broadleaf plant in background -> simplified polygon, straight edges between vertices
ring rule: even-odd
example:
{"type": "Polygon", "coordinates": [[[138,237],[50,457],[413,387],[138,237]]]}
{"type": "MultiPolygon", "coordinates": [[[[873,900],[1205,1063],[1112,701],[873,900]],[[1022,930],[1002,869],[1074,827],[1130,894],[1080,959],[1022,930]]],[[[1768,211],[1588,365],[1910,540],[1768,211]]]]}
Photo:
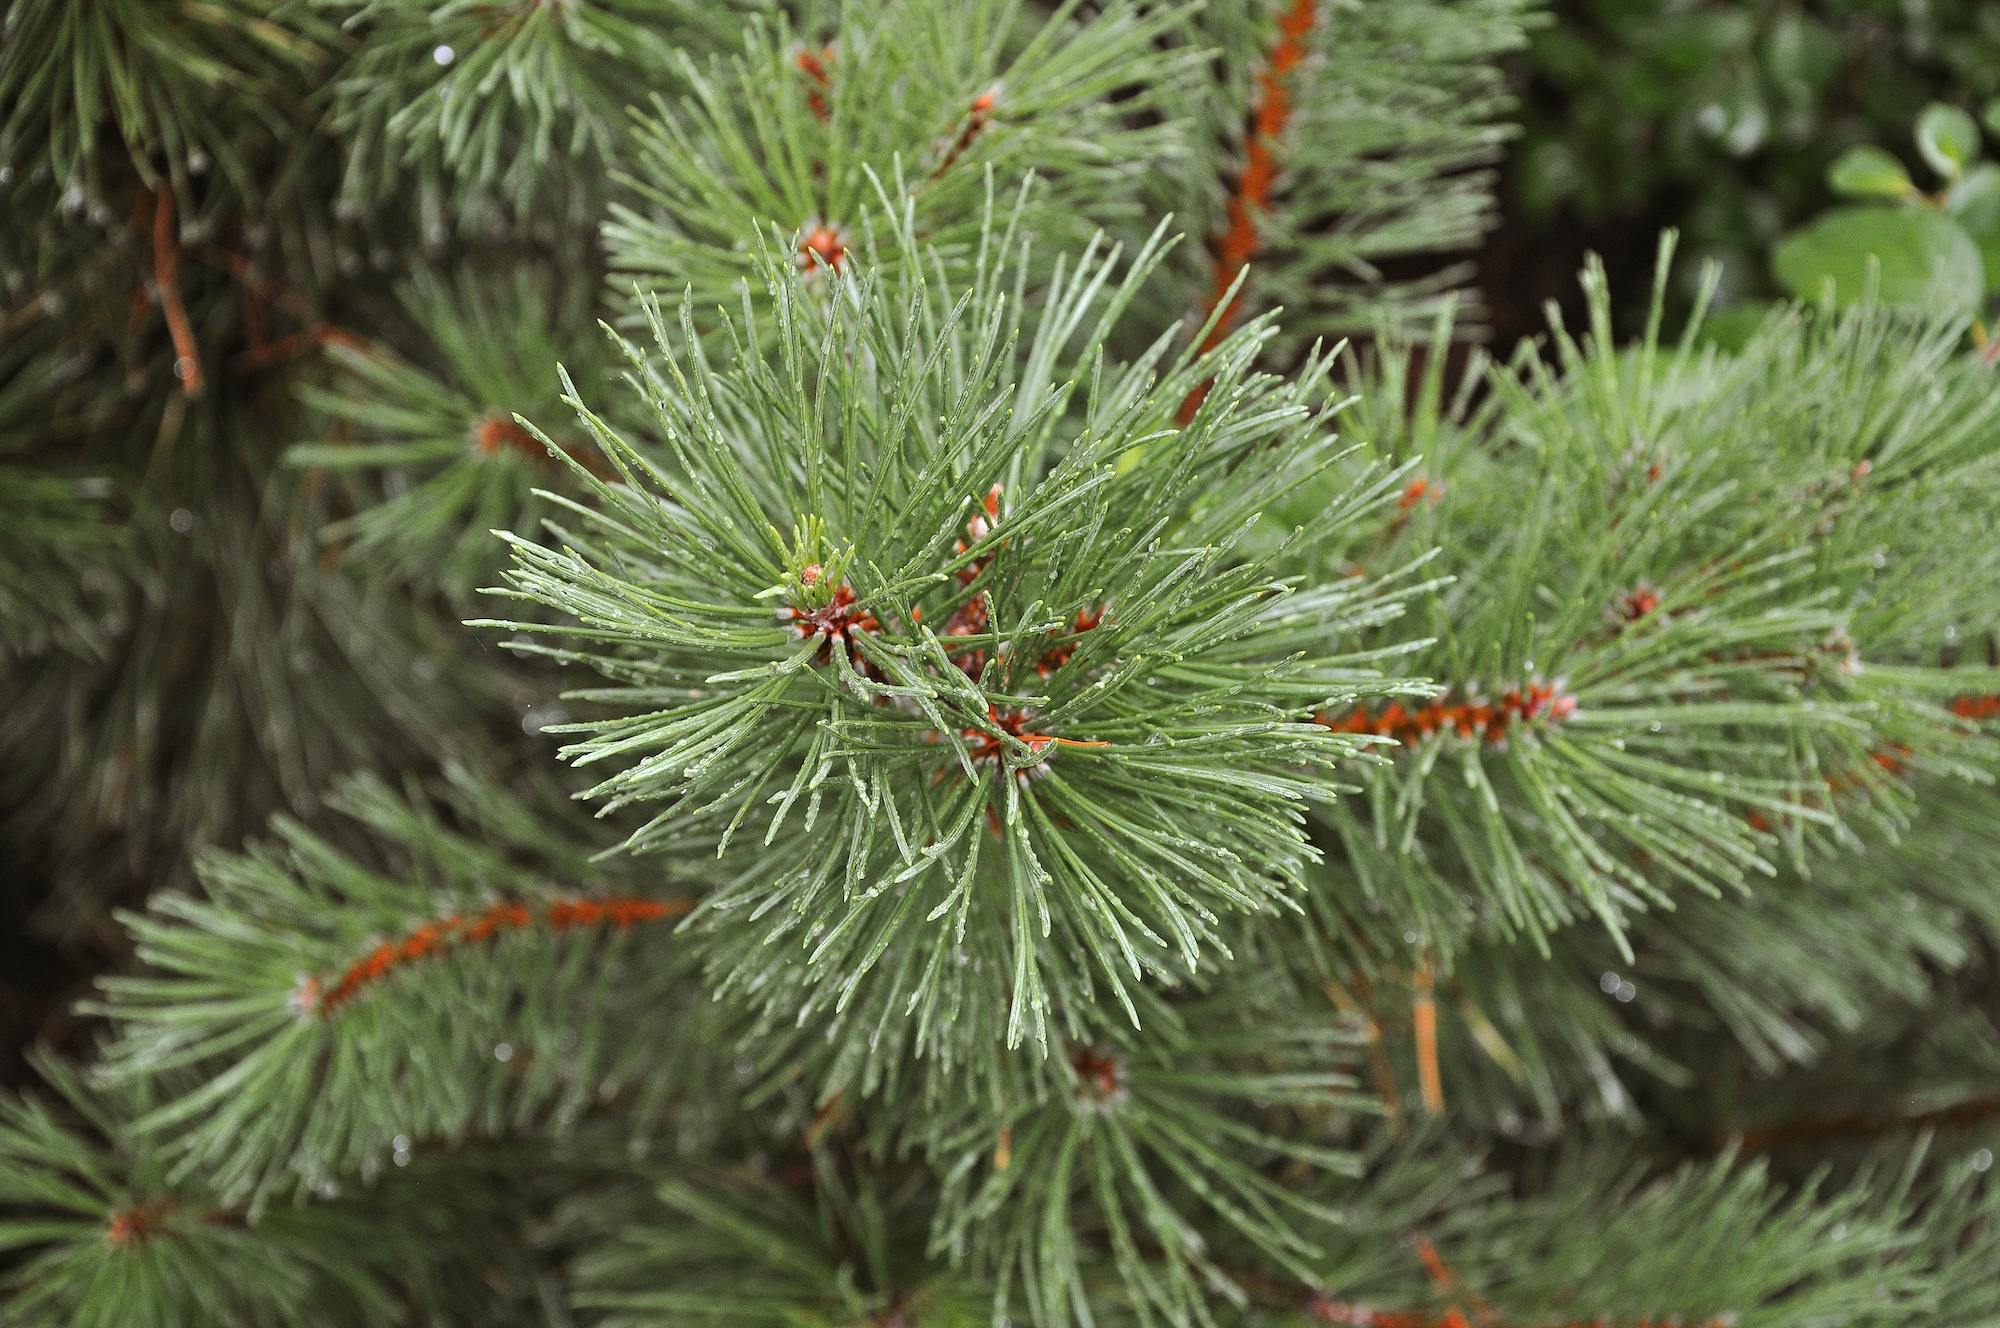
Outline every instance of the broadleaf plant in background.
{"type": "MultiPolygon", "coordinates": [[[[1788,290],[1801,299],[1832,298],[1837,304],[1854,305],[1870,293],[1887,303],[1941,311],[1976,313],[1985,310],[1988,296],[2000,286],[2000,167],[1982,159],[1981,132],[1971,116],[1956,106],[1932,102],[1919,117],[1913,135],[1919,154],[1938,178],[1940,188],[1929,194],[1918,188],[1899,159],[1877,146],[1862,144],[1849,149],[1828,168],[1828,183],[1838,195],[1865,201],[1831,210],[1776,247],[1773,271],[1788,290]]],[[[2000,118],[2000,101],[1988,108],[1988,121],[2000,118]]]]}

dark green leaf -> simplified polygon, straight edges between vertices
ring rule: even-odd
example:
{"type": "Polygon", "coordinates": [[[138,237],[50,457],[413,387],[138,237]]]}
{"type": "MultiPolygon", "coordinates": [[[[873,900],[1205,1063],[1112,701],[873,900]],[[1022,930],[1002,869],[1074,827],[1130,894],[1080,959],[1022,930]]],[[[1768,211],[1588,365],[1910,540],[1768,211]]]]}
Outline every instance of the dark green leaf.
{"type": "Polygon", "coordinates": [[[1945,209],[1973,239],[1980,250],[1985,268],[1989,293],[2000,279],[2000,166],[1981,162],[1948,191],[1945,209]]]}
{"type": "Polygon", "coordinates": [[[1942,103],[1933,103],[1926,107],[1919,119],[1915,135],[1918,148],[1932,168],[1947,179],[1956,180],[1978,156],[1980,144],[1979,131],[1971,116],[1959,108],[1942,103]]]}
{"type": "Polygon", "coordinates": [[[1850,148],[1828,168],[1827,183],[1836,192],[1849,197],[1878,198],[1906,198],[1917,192],[1903,165],[1887,151],[1873,145],[1863,144],[1850,148]]]}
{"type": "Polygon", "coordinates": [[[1841,208],[1830,212],[1780,244],[1774,256],[1773,268],[1782,285],[1801,299],[1819,299],[1828,281],[1833,284],[1835,303],[1845,306],[1859,302],[1871,279],[1870,261],[1877,263],[1876,294],[1883,302],[1941,311],[1973,308],[1984,289],[1984,268],[1979,249],[1959,224],[1943,214],[1923,209],[1875,206],[1841,208]]]}

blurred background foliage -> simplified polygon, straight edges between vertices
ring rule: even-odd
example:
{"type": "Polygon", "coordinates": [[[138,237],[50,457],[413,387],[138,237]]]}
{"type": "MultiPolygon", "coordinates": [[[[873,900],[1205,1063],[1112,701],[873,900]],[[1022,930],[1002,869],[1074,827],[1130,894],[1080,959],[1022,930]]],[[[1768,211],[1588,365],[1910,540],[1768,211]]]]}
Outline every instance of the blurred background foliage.
{"type": "MultiPolygon", "coordinates": [[[[0,927],[0,1084],[26,1077],[20,1049],[38,1038],[73,1050],[83,1035],[70,1007],[124,952],[104,905],[137,902],[150,882],[185,880],[187,843],[231,844],[277,807],[309,815],[316,785],[360,751],[391,767],[413,746],[454,765],[491,766],[491,738],[538,731],[558,684],[487,643],[408,641],[424,658],[406,683],[397,652],[355,649],[381,604],[349,593],[315,559],[377,554],[360,507],[398,496],[442,516],[422,559],[386,571],[458,609],[491,553],[465,543],[547,477],[506,423],[522,407],[496,384],[541,372],[480,357],[478,327],[589,323],[605,257],[564,228],[521,222],[516,208],[594,216],[630,143],[584,132],[638,96],[625,57],[657,40],[701,50],[740,28],[745,6],[678,0],[619,0],[593,9],[607,26],[579,34],[576,101],[559,105],[495,96],[476,125],[444,113],[449,93],[567,51],[538,8],[476,61],[482,6],[405,0],[231,0],[199,12],[284,16],[243,50],[208,47],[228,26],[163,27],[147,2],[99,0],[4,7],[12,49],[74,40],[79,15],[113,15],[141,36],[118,49],[173,72],[177,98],[142,117],[163,139],[122,165],[113,126],[130,69],[0,59],[0,164],[26,144],[45,143],[59,171],[0,169],[10,205],[42,220],[0,236],[0,517],[13,530],[119,531],[102,549],[70,541],[88,614],[36,602],[39,568],[0,558],[0,663],[55,648],[96,662],[15,693],[0,734],[57,712],[100,735],[62,767],[0,768],[0,888],[0,927]],[[129,312],[150,271],[147,237],[178,221],[190,246],[180,279],[191,325],[236,356],[191,414],[175,382],[141,374],[137,347],[165,337],[158,319],[129,312]],[[427,266],[530,254],[546,269],[535,282],[452,287],[399,271],[395,234],[375,234],[371,208],[397,179],[427,266]],[[264,764],[221,791],[189,778],[191,741],[221,744],[264,734],[264,764]],[[350,55],[352,21],[399,35],[393,75],[361,61],[321,103],[297,95],[350,55]],[[182,430],[204,446],[254,433],[279,443],[236,453],[226,475],[165,465],[182,430]],[[73,475],[28,477],[16,461],[53,432],[98,442],[73,475]],[[414,689],[405,713],[376,716],[397,742],[340,719],[342,686],[384,696],[414,689]],[[420,468],[404,493],[379,493],[380,474],[292,444],[325,434],[356,464],[392,452],[420,468]],[[64,856],[47,849],[58,821],[112,826],[128,815],[158,822],[159,834],[79,837],[64,856]],[[302,403],[279,379],[317,348],[338,376],[302,403]],[[75,122],[45,124],[28,89],[65,78],[75,122]],[[439,165],[439,143],[467,133],[483,144],[474,170],[457,176],[439,165]],[[152,476],[145,496],[107,489],[93,471],[123,467],[152,476]],[[358,415],[339,389],[370,381],[396,404],[358,415]],[[436,661],[467,653],[497,684],[450,678],[436,661]],[[88,369],[126,364],[126,392],[103,394],[88,369]],[[213,627],[212,607],[226,599],[249,606],[235,629],[213,627]],[[453,696],[504,693],[507,704],[468,712],[453,696]],[[107,332],[64,339],[64,311],[107,332]],[[222,56],[248,73],[241,87],[214,74],[222,56]],[[146,201],[164,180],[185,215],[146,201]],[[50,637],[56,622],[96,624],[76,639],[50,637]],[[198,132],[210,119],[239,126],[225,142],[198,132]],[[381,343],[360,347],[347,326],[380,329],[381,343]],[[101,234],[125,236],[90,266],[101,234]],[[165,713],[189,715],[185,734],[162,726],[165,713]],[[445,347],[440,363],[418,363],[427,342],[445,347]],[[132,684],[162,678],[160,702],[132,684]],[[333,208],[314,192],[338,181],[333,208]],[[257,431],[223,426],[255,414],[257,431]]],[[[1849,202],[1828,175],[1859,147],[1886,153],[1922,191],[1943,191],[1917,132],[1929,106],[1955,107],[1982,140],[1968,161],[2000,159],[2000,0],[1545,0],[1526,49],[1503,58],[1519,132],[1504,148],[1498,226],[1469,254],[1491,347],[1543,334],[1548,302],[1580,324],[1585,254],[1601,254],[1616,298],[1644,302],[1662,228],[1682,233],[1668,321],[1690,313],[1705,262],[1721,263],[1715,334],[1739,329],[1779,295],[1778,247],[1849,202]]],[[[1408,77],[1407,34],[1385,26],[1368,49],[1408,77]]],[[[1641,329],[1642,302],[1616,309],[1621,339],[1641,329]]],[[[1391,283],[1427,277],[1388,259],[1381,266],[1391,283]]],[[[1358,30],[1366,0],[1346,0],[1358,30]]]]}
{"type": "MultiPolygon", "coordinates": [[[[1752,317],[1755,302],[1784,294],[1771,262],[1778,244],[1836,203],[1828,168],[1855,145],[1874,145],[1893,155],[1923,185],[1935,181],[1912,136],[1926,105],[1943,101],[1975,116],[2000,92],[2000,0],[1556,0],[1512,70],[1522,132],[1510,153],[1501,199],[1504,221],[1481,256],[1481,279],[1496,345],[1541,331],[1546,299],[1580,312],[1573,276],[1586,250],[1604,255],[1613,290],[1641,300],[1660,228],[1677,226],[1683,237],[1673,294],[1681,317],[1692,307],[1704,262],[1722,264],[1716,307],[1752,317]]],[[[1621,334],[1635,331],[1644,309],[1621,309],[1621,334]]]]}

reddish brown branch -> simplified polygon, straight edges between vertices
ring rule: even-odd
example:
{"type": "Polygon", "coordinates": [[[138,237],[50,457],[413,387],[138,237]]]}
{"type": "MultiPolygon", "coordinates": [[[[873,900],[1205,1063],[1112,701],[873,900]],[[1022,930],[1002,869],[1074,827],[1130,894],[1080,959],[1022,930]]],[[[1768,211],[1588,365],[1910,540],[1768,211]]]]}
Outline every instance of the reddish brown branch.
{"type": "Polygon", "coordinates": [[[966,116],[957,132],[944,147],[940,160],[929,176],[928,180],[935,180],[953,167],[988,123],[998,99],[998,91],[996,87],[983,92],[973,100],[966,116]]]}
{"type": "MultiPolygon", "coordinates": [[[[1227,335],[1242,307],[1241,290],[1231,299],[1231,288],[1262,246],[1258,217],[1268,212],[1277,170],[1276,146],[1289,121],[1292,107],[1285,78],[1308,54],[1307,36],[1316,23],[1316,0],[1295,0],[1278,19],[1279,36],[1257,78],[1258,99],[1251,109],[1251,126],[1245,141],[1245,165],[1225,206],[1228,225],[1214,240],[1216,259],[1214,287],[1202,310],[1204,323],[1214,315],[1214,325],[1200,346],[1204,352],[1219,344],[1227,335]]],[[[1192,419],[1208,392],[1206,384],[1190,393],[1179,411],[1182,424],[1192,419]]]]}
{"type": "Polygon", "coordinates": [[[322,324],[301,332],[294,333],[259,347],[255,346],[236,356],[231,362],[231,368],[240,372],[250,372],[280,363],[304,352],[333,345],[361,346],[361,342],[352,335],[331,326],[322,324]]]}
{"type": "Polygon", "coordinates": [[[1420,1092],[1427,1111],[1432,1116],[1442,1115],[1445,1107],[1438,1053],[1436,1008],[1433,990],[1433,972],[1429,960],[1425,960],[1413,974],[1413,1025],[1417,1052],[1420,1092]]]}
{"type": "Polygon", "coordinates": [[[180,251],[175,224],[175,205],[171,188],[164,180],[156,197],[153,234],[154,281],[157,295],[176,353],[175,371],[188,397],[198,396],[203,386],[203,378],[192,326],[178,288],[178,266],[180,251]]]}
{"type": "Polygon", "coordinates": [[[1358,999],[1336,980],[1328,978],[1322,986],[1341,1013],[1362,1021],[1372,1078],[1392,1134],[1400,1136],[1402,1126],[1402,1109],[1381,1026],[1362,1001],[1369,995],[1367,984],[1356,974],[1356,983],[1363,999],[1358,999]]]}
{"type": "Polygon", "coordinates": [[[803,1146],[810,1151],[829,1127],[835,1126],[845,1120],[844,1089],[840,1089],[819,1108],[803,1136],[803,1146]]]}
{"type": "Polygon", "coordinates": [[[1962,1127],[2000,1116],[2000,1095],[1966,1100],[1944,1107],[1898,1115],[1850,1113],[1729,1134],[1718,1141],[1718,1147],[1732,1144],[1745,1151],[1759,1151],[1803,1141],[1843,1137],[1866,1139],[1909,1130],[1937,1127],[1962,1127]]]}
{"type": "Polygon", "coordinates": [[[1420,708],[1409,709],[1394,701],[1377,713],[1360,706],[1340,718],[1319,717],[1319,722],[1337,732],[1389,737],[1409,746],[1440,732],[1455,732],[1462,737],[1482,736],[1489,742],[1502,742],[1513,724],[1538,720],[1557,722],[1567,719],[1575,712],[1576,700],[1556,683],[1532,682],[1524,688],[1510,689],[1490,704],[1469,693],[1457,703],[1446,704],[1443,696],[1420,708]]]}
{"type": "Polygon", "coordinates": [[[303,1011],[328,1016],[375,983],[408,964],[459,945],[481,942],[503,931],[521,931],[539,923],[559,932],[575,927],[609,924],[622,931],[638,923],[683,916],[693,908],[693,901],[682,898],[655,900],[633,897],[594,899],[576,897],[551,899],[539,911],[519,902],[500,902],[477,914],[458,914],[417,929],[404,938],[383,943],[345,971],[328,986],[308,976],[295,999],[303,1011]]]}
{"type": "Polygon", "coordinates": [[[208,245],[197,245],[187,249],[191,255],[222,270],[263,300],[281,307],[301,323],[314,325],[318,320],[309,303],[287,286],[258,273],[251,260],[239,254],[208,245]]]}

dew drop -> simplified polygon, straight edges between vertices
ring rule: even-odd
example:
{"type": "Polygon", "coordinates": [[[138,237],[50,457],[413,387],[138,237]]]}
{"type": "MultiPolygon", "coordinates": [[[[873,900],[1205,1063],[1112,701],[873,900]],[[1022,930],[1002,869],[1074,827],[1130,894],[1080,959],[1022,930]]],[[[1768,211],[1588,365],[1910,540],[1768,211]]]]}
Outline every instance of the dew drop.
{"type": "Polygon", "coordinates": [[[511,1060],[514,1054],[514,1048],[508,1043],[502,1042],[495,1045],[493,1054],[498,1061],[505,1063],[511,1060]]]}
{"type": "Polygon", "coordinates": [[[439,67],[446,67],[452,64],[455,59],[455,51],[451,46],[441,44],[434,49],[431,56],[439,67]]]}
{"type": "Polygon", "coordinates": [[[1990,1149],[1982,1148],[1973,1154],[1971,1162],[1974,1171],[1984,1173],[1992,1167],[1995,1156],[1990,1149]]]}
{"type": "Polygon", "coordinates": [[[1613,971],[1607,971],[1601,976],[1599,984],[1601,990],[1606,994],[1614,994],[1618,991],[1622,980],[1620,975],[1613,971]]]}
{"type": "Polygon", "coordinates": [[[194,523],[194,516],[190,509],[184,508],[176,508],[169,517],[169,525],[176,533],[187,534],[191,531],[194,523]]]}
{"type": "Polygon", "coordinates": [[[1613,993],[1618,1001],[1622,1003],[1629,1003],[1636,995],[1636,986],[1628,980],[1620,983],[1613,993]]]}

